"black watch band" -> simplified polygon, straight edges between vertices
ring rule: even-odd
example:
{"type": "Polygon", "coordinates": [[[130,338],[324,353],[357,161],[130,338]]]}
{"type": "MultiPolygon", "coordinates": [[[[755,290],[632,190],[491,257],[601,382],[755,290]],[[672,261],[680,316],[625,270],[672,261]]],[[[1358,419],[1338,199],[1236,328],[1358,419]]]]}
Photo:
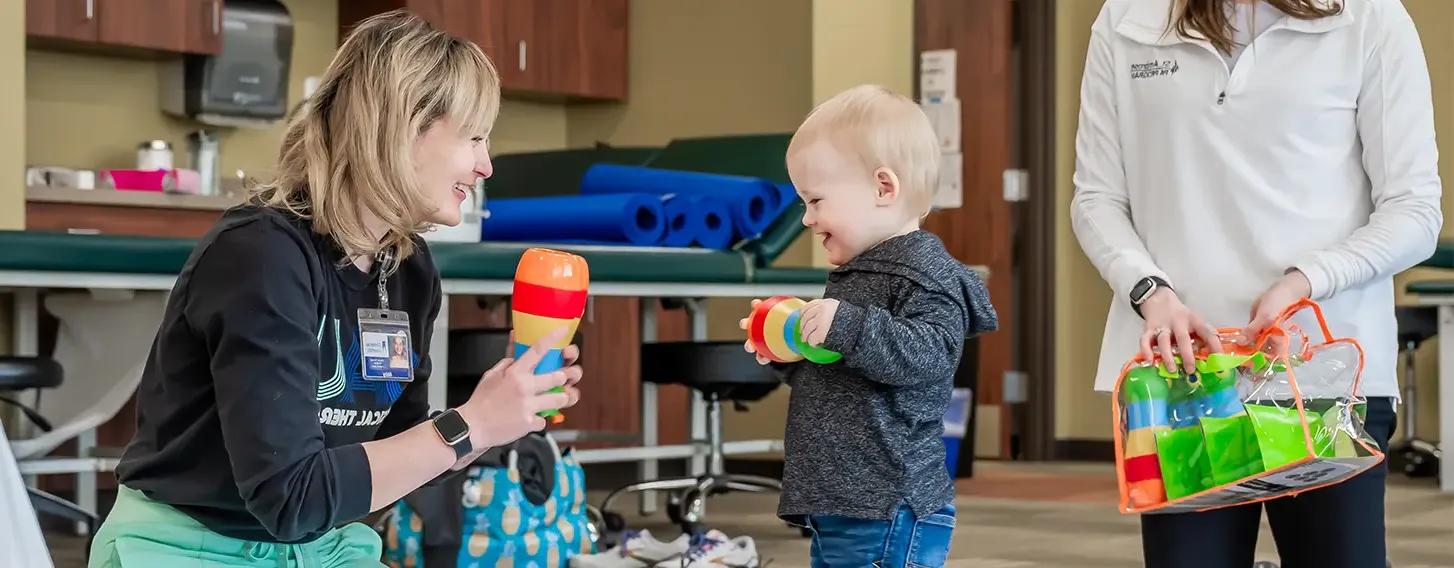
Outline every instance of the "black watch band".
{"type": "Polygon", "coordinates": [[[1172,289],[1167,281],[1157,276],[1149,276],[1138,281],[1131,291],[1130,296],[1131,305],[1138,316],[1141,316],[1141,307],[1155,292],[1161,288],[1172,289]]]}
{"type": "Polygon", "coordinates": [[[456,410],[450,409],[443,411],[435,411],[429,416],[436,431],[445,444],[454,449],[457,459],[462,459],[473,451],[472,445],[470,441],[470,429],[468,424],[456,410]]]}

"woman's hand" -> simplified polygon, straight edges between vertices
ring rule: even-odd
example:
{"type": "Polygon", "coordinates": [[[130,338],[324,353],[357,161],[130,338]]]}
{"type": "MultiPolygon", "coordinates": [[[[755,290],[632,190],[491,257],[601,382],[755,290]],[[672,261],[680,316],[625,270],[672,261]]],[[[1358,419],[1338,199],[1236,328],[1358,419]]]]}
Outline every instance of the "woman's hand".
{"type": "MultiPolygon", "coordinates": [[[[569,366],[574,365],[578,359],[580,354],[579,347],[574,344],[570,344],[562,350],[562,354],[564,365],[569,366]]],[[[509,333],[507,346],[503,357],[508,359],[514,357],[515,334],[512,329],[509,333]]]]}
{"type": "Polygon", "coordinates": [[[1264,292],[1253,304],[1248,324],[1243,332],[1248,340],[1255,341],[1291,304],[1310,296],[1311,284],[1302,272],[1294,269],[1287,273],[1264,292]]]}
{"type": "MultiPolygon", "coordinates": [[[[750,339],[744,342],[744,350],[749,353],[754,354],[759,365],[766,365],[772,361],[762,355],[757,353],[750,339]]],[[[750,316],[739,320],[739,328],[747,332],[750,322],[750,316]]],[[[756,308],[762,301],[754,298],[751,302],[751,307],[756,308]]]]}
{"type": "MultiPolygon", "coordinates": [[[[503,445],[545,428],[546,420],[536,414],[542,411],[569,408],[577,402],[579,394],[575,386],[582,376],[581,368],[573,365],[548,373],[536,375],[533,370],[546,353],[566,335],[567,329],[563,327],[545,335],[517,359],[505,358],[485,373],[468,401],[459,408],[470,427],[472,443],[476,449],[503,445]],[[564,387],[561,392],[555,393],[545,392],[557,387],[564,387]]],[[[578,355],[578,350],[570,346],[564,354],[571,363],[578,355]]]]}
{"type": "Polygon", "coordinates": [[[1145,330],[1141,337],[1141,355],[1146,362],[1153,361],[1156,353],[1160,354],[1164,368],[1169,372],[1175,372],[1175,355],[1182,354],[1182,369],[1189,374],[1195,372],[1195,350],[1193,335],[1201,339],[1206,345],[1209,351],[1219,353],[1223,350],[1218,333],[1198,315],[1183,304],[1170,288],[1158,288],[1141,306],[1141,314],[1145,321],[1145,330]]]}

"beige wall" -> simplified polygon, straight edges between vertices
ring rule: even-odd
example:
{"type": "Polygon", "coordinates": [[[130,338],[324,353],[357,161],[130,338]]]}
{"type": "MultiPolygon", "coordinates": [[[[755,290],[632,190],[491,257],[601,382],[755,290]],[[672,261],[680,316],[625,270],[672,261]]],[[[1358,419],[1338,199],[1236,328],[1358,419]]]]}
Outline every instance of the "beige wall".
{"type": "MultiPolygon", "coordinates": [[[[815,0],[811,2],[783,2],[776,0],[739,0],[732,2],[680,2],[672,0],[637,0],[632,4],[630,104],[623,107],[578,106],[567,110],[570,145],[580,146],[602,141],[620,144],[660,144],[679,136],[793,131],[814,104],[851,85],[868,82],[881,83],[906,93],[912,92],[912,3],[875,0],[815,0]],[[679,21],[713,22],[706,26],[680,26],[679,21]]],[[[724,435],[731,440],[781,437],[785,419],[788,389],[781,389],[744,413],[725,413],[724,435]]],[[[709,337],[714,340],[741,339],[737,321],[749,308],[747,300],[712,300],[708,306],[709,337]]],[[[777,262],[783,266],[826,265],[805,236],[777,262]]]]}
{"type": "MultiPolygon", "coordinates": [[[[792,131],[814,104],[842,88],[861,82],[883,83],[907,93],[912,91],[912,4],[874,0],[683,2],[676,0],[632,0],[630,27],[630,88],[628,104],[556,105],[507,100],[492,138],[496,153],[588,146],[598,141],[624,145],[663,144],[675,137],[792,131]]],[[[24,193],[20,173],[24,164],[82,167],[127,167],[133,163],[136,143],[144,139],[170,140],[179,162],[185,162],[185,136],[194,127],[186,121],[165,117],[157,108],[159,62],[105,56],[26,50],[23,41],[23,3],[0,1],[0,19],[13,29],[0,44],[0,72],[27,80],[0,85],[0,119],[0,128],[12,136],[0,136],[1,167],[16,172],[13,184],[0,185],[0,228],[22,226],[24,193]]],[[[304,78],[323,72],[337,44],[335,14],[338,0],[286,0],[296,25],[291,98],[301,98],[304,78]]],[[[222,143],[223,171],[243,170],[249,176],[269,178],[281,127],[225,133],[222,143]]],[[[785,389],[746,413],[727,413],[727,436],[733,439],[781,436],[786,407],[785,389]]],[[[740,339],[736,321],[748,308],[746,301],[717,300],[709,303],[709,326],[712,339],[740,339]]],[[[777,264],[807,267],[815,262],[809,239],[800,239],[777,264]]]]}
{"type": "MultiPolygon", "coordinates": [[[[1109,398],[1093,393],[1094,374],[1110,291],[1081,251],[1070,229],[1067,209],[1073,189],[1071,180],[1074,164],[1074,139],[1079,103],[1079,89],[1090,25],[1098,14],[1101,2],[1096,0],[1060,0],[1056,16],[1056,102],[1057,203],[1061,205],[1056,240],[1056,437],[1062,439],[1110,439],[1109,398]]],[[[1454,3],[1447,0],[1402,0],[1417,24],[1429,63],[1434,92],[1437,128],[1442,156],[1441,173],[1445,180],[1454,180],[1454,152],[1454,71],[1454,3]]],[[[1432,342],[1418,354],[1419,428],[1424,437],[1437,436],[1437,361],[1432,342]]],[[[1438,271],[1412,270],[1398,278],[1400,284],[1414,278],[1450,278],[1438,271]]],[[[1445,192],[1443,207],[1447,218],[1454,210],[1454,197],[1445,192]]],[[[1454,226],[1446,222],[1443,237],[1454,237],[1454,226]]]]}
{"type": "MultiPolygon", "coordinates": [[[[196,127],[188,121],[165,116],[157,109],[160,62],[109,56],[23,49],[25,104],[7,108],[23,108],[30,128],[24,138],[26,164],[91,168],[121,168],[134,166],[136,144],[145,138],[171,141],[179,163],[186,163],[185,136],[196,127]]],[[[323,73],[337,45],[336,0],[285,0],[296,24],[289,98],[294,104],[302,98],[304,77],[323,73]]],[[[567,140],[563,107],[508,101],[494,137],[495,147],[503,152],[564,147],[567,140]]],[[[222,171],[242,170],[251,177],[270,178],[282,124],[264,129],[240,129],[222,133],[222,171]]],[[[23,20],[8,20],[14,25],[23,28],[23,20]]],[[[0,54],[0,68],[7,60],[0,54]]]]}

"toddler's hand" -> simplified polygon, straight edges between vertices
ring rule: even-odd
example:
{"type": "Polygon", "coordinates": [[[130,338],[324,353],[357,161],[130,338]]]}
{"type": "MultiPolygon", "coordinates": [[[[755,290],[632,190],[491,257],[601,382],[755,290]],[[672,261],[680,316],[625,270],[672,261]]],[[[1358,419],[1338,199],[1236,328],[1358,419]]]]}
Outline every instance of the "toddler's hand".
{"type": "MultiPolygon", "coordinates": [[[[769,364],[770,360],[759,354],[757,354],[750,340],[744,342],[744,350],[755,355],[757,362],[761,365],[769,364]]],[[[744,317],[739,322],[739,328],[746,331],[749,325],[749,318],[744,317]]],[[[756,308],[761,302],[761,300],[755,299],[751,301],[751,307],[756,308]]]]}
{"type": "Polygon", "coordinates": [[[808,302],[801,310],[801,318],[799,324],[803,339],[809,346],[820,347],[825,342],[839,303],[836,299],[819,299],[808,302]]]}

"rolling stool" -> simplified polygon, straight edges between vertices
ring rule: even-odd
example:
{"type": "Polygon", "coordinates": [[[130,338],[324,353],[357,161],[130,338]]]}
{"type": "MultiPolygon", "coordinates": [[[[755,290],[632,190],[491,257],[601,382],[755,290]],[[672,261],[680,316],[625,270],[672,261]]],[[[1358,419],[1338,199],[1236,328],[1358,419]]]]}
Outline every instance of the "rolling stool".
{"type": "Polygon", "coordinates": [[[706,498],[732,491],[781,492],[781,481],[759,476],[726,473],[724,462],[721,407],[724,402],[731,402],[738,411],[746,410],[744,403],[762,399],[781,386],[781,379],[771,367],[758,364],[752,355],[745,352],[741,341],[725,342],[667,342],[643,344],[641,348],[642,381],[660,384],[680,384],[702,393],[707,403],[707,471],[701,476],[672,479],[647,480],[617,489],[607,496],[599,508],[607,531],[614,534],[626,529],[624,518],[609,508],[617,496],[644,491],[668,491],[667,513],[672,522],[679,524],[685,533],[699,532],[706,498]]]}
{"type": "Polygon", "coordinates": [[[1387,453],[1391,469],[1400,470],[1410,477],[1434,477],[1438,475],[1441,458],[1440,446],[1418,438],[1416,431],[1416,398],[1415,351],[1421,343],[1436,336],[1438,331],[1437,306],[1401,306],[1396,308],[1398,338],[1405,365],[1403,392],[1403,412],[1401,429],[1405,432],[1403,438],[1392,443],[1387,453]]]}
{"type": "MultiPolygon", "coordinates": [[[[36,410],[24,404],[14,397],[13,393],[35,389],[59,388],[63,380],[63,370],[57,362],[46,358],[14,356],[0,356],[0,407],[9,406],[16,408],[38,429],[45,432],[52,431],[52,425],[36,410]]],[[[97,516],[70,502],[43,491],[28,487],[27,491],[32,505],[38,516],[44,515],[58,521],[64,521],[73,526],[79,523],[87,527],[87,535],[94,535],[99,521],[97,516]]],[[[91,538],[86,538],[86,551],[89,556],[91,538]]]]}

